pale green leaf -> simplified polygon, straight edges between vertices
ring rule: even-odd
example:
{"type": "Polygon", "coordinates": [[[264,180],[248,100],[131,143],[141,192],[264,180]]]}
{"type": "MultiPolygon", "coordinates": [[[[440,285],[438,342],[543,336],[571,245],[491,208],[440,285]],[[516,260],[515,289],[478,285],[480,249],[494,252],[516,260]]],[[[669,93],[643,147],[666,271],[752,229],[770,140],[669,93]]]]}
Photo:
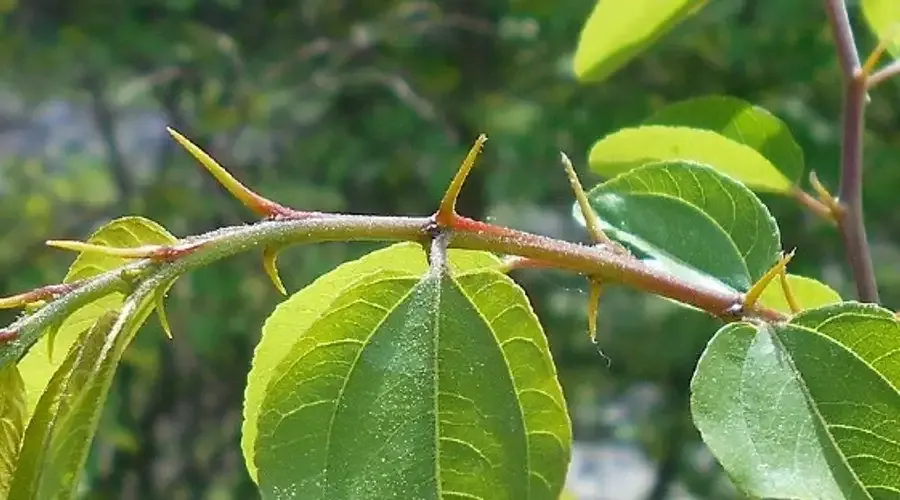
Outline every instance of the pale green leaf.
{"type": "Polygon", "coordinates": [[[742,323],[727,325],[714,336],[702,356],[692,383],[692,412],[700,434],[739,488],[756,497],[811,499],[885,499],[900,496],[900,376],[900,325],[889,310],[852,303],[842,303],[800,313],[789,324],[757,325],[742,323]]]}
{"type": "Polygon", "coordinates": [[[888,50],[896,57],[900,57],[900,3],[896,0],[861,0],[862,8],[866,20],[878,39],[890,40],[888,50]]]}
{"type": "MultiPolygon", "coordinates": [[[[787,281],[798,304],[800,310],[812,309],[840,302],[841,298],[837,292],[828,286],[814,279],[802,276],[787,274],[787,281]]],[[[768,307],[788,314],[792,312],[779,279],[775,279],[765,288],[759,299],[760,303],[768,307]]]]}
{"type": "Polygon", "coordinates": [[[764,109],[737,98],[728,96],[705,96],[674,103],[661,109],[642,124],[672,126],[709,130],[755,150],[768,160],[773,168],[753,170],[732,168],[723,171],[752,188],[757,187],[796,185],[804,171],[803,152],[784,122],[764,109]]]}
{"type": "Polygon", "coordinates": [[[670,30],[674,26],[696,12],[707,3],[706,0],[600,0],[596,4],[581,33],[574,58],[574,71],[580,81],[601,81],[617,70],[670,30]]]}
{"type": "Polygon", "coordinates": [[[0,370],[0,498],[7,498],[18,460],[20,446],[27,421],[26,416],[26,410],[25,391],[22,379],[17,368],[14,364],[10,364],[0,370]]]}
{"type": "MultiPolygon", "coordinates": [[[[124,299],[123,293],[114,292],[81,308],[65,320],[54,339],[45,334],[19,362],[19,368],[25,382],[29,415],[30,415],[48,382],[62,362],[75,340],[87,330],[104,314],[121,306],[124,299]],[[50,358],[51,340],[54,357],[50,358]]],[[[92,244],[120,247],[132,247],[157,244],[161,245],[174,243],[177,239],[158,224],[148,219],[140,217],[124,217],[110,222],[99,229],[87,240],[92,244]]],[[[119,267],[127,263],[127,259],[96,253],[85,253],[79,255],[70,267],[63,282],[68,283],[94,276],[119,267]]]]}
{"type": "Polygon", "coordinates": [[[396,271],[382,271],[365,282],[343,291],[328,313],[313,323],[278,368],[279,375],[269,384],[260,414],[256,454],[261,489],[266,499],[300,494],[309,499],[428,498],[555,499],[561,493],[570,451],[570,425],[546,341],[523,292],[508,277],[496,272],[470,272],[455,279],[430,273],[423,279],[396,271]]]}
{"type": "MultiPolygon", "coordinates": [[[[345,263],[323,276],[279,305],[275,312],[267,320],[263,328],[263,333],[255,351],[244,397],[244,403],[241,446],[251,478],[258,479],[254,457],[258,412],[266,388],[276,367],[302,338],[310,326],[330,310],[335,300],[344,290],[367,280],[372,274],[382,271],[396,271],[412,276],[419,276],[427,270],[427,264],[422,246],[415,243],[399,243],[374,252],[359,259],[345,263]]],[[[483,268],[495,268],[501,264],[500,259],[490,253],[450,249],[450,266],[457,271],[467,271],[483,268]]]]}
{"type": "Polygon", "coordinates": [[[792,182],[778,171],[777,167],[763,155],[749,146],[735,141],[713,131],[688,127],[655,125],[645,125],[637,127],[622,129],[601,139],[593,145],[589,155],[589,162],[592,170],[606,177],[612,177],[648,163],[665,160],[686,160],[706,164],[736,179],[748,181],[748,185],[756,190],[783,193],[791,190],[792,182]]]}
{"type": "Polygon", "coordinates": [[[745,291],[776,262],[780,248],[780,234],[774,220],[766,208],[752,192],[741,184],[707,166],[691,162],[673,161],[649,164],[629,171],[592,189],[588,194],[592,207],[606,227],[608,234],[667,271],[694,281],[703,281],[704,275],[734,290],[745,291]]]}

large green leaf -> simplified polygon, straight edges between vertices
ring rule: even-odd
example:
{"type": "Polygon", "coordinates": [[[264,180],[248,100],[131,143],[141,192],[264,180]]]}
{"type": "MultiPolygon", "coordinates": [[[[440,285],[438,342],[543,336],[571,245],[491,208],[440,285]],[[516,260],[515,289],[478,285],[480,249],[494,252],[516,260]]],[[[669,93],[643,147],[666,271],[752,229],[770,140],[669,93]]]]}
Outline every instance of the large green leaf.
{"type": "Polygon", "coordinates": [[[574,59],[574,72],[581,81],[601,81],[618,69],[641,52],[680,22],[697,11],[706,4],[706,0],[600,0],[596,4],[581,33],[574,59]]]}
{"type": "MultiPolygon", "coordinates": [[[[28,414],[30,415],[50,379],[61,364],[72,344],[104,314],[121,306],[124,299],[123,293],[114,292],[81,308],[64,321],[54,340],[48,335],[44,335],[19,362],[19,369],[25,382],[26,389],[28,414]],[[50,357],[52,347],[54,356],[50,357]]],[[[99,229],[88,239],[90,243],[101,245],[119,247],[134,247],[146,245],[175,243],[176,238],[154,221],[140,217],[124,217],[110,222],[99,229]]],[[[127,263],[127,259],[96,253],[82,253],[74,260],[63,282],[69,283],[88,278],[119,267],[127,263]]]]}
{"type": "Polygon", "coordinates": [[[888,50],[896,57],[900,57],[900,3],[895,0],[862,0],[862,9],[866,20],[879,40],[890,38],[891,43],[888,46],[888,50]]]}
{"type": "Polygon", "coordinates": [[[725,326],[714,336],[701,358],[692,383],[692,412],[700,434],[739,488],[756,497],[812,499],[898,498],[900,489],[900,325],[889,310],[852,303],[843,303],[803,312],[787,324],[759,325],[740,323],[725,326]]]}
{"type": "Polygon", "coordinates": [[[688,160],[706,164],[737,179],[752,180],[749,185],[757,190],[780,193],[789,192],[793,183],[782,175],[778,175],[778,168],[767,158],[751,147],[709,130],[677,126],[653,125],[643,125],[638,127],[622,129],[604,137],[594,144],[589,154],[589,162],[592,170],[602,175],[609,177],[623,173],[648,163],[667,160],[688,160]]]}
{"type": "Polygon", "coordinates": [[[12,481],[18,459],[20,445],[27,421],[26,414],[25,390],[22,379],[17,368],[13,363],[0,370],[0,498],[7,498],[12,481]]]}
{"type": "Polygon", "coordinates": [[[298,493],[309,499],[441,498],[556,499],[561,491],[570,452],[571,428],[546,341],[522,290],[507,277],[497,272],[473,272],[455,278],[430,272],[423,279],[398,271],[382,271],[339,294],[328,313],[314,322],[277,369],[278,376],[270,382],[260,411],[256,455],[261,490],[267,499],[298,493]]]}
{"type": "MultiPolygon", "coordinates": [[[[421,245],[414,243],[399,243],[374,252],[359,259],[345,263],[321,277],[279,305],[275,312],[267,319],[262,336],[256,348],[245,392],[244,402],[241,446],[248,469],[252,478],[257,481],[257,472],[254,455],[259,408],[268,385],[278,364],[287,356],[293,346],[301,341],[302,337],[312,324],[326,314],[343,291],[369,278],[372,274],[382,271],[395,271],[416,277],[421,275],[427,270],[427,262],[421,245]]],[[[494,268],[502,263],[500,259],[489,253],[454,249],[449,252],[451,269],[459,272],[485,268],[494,268]]]]}
{"type": "Polygon", "coordinates": [[[119,322],[120,314],[114,311],[107,312],[77,340],[49,382],[35,409],[26,431],[11,490],[11,497],[19,499],[74,498],[79,478],[89,451],[110,386],[123,352],[152,309],[152,297],[144,300],[119,322]]]}
{"type": "MultiPolygon", "coordinates": [[[[797,183],[804,172],[803,153],[784,122],[764,109],[737,98],[726,96],[705,96],[675,103],[665,107],[644,121],[644,125],[655,125],[685,127],[715,132],[733,141],[747,146],[758,152],[769,161],[769,168],[759,169],[749,169],[736,162],[723,162],[721,170],[752,188],[764,190],[786,190],[797,183]]],[[[681,154],[690,155],[695,143],[685,143],[681,154]]],[[[697,155],[704,154],[698,147],[697,155]]]]}
{"type": "Polygon", "coordinates": [[[587,194],[592,206],[602,221],[609,226],[610,236],[633,248],[674,274],[708,276],[735,290],[745,291],[775,263],[780,249],[779,230],[765,206],[743,185],[707,166],[691,162],[673,161],[654,163],[629,171],[593,189],[587,194]]]}

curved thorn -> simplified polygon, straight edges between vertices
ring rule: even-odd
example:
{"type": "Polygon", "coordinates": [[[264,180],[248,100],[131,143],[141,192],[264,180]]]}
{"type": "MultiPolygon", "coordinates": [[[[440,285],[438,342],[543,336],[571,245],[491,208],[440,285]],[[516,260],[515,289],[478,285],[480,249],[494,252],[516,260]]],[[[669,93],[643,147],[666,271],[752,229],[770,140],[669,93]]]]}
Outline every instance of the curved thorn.
{"type": "Polygon", "coordinates": [[[870,54],[861,68],[861,73],[867,77],[871,76],[876,66],[888,48],[888,47],[899,34],[900,36],[900,22],[894,23],[886,33],[886,35],[879,40],[877,45],[870,54]]]}
{"type": "Polygon", "coordinates": [[[262,262],[264,270],[278,292],[279,292],[283,295],[288,295],[287,291],[280,277],[277,267],[277,259],[280,249],[273,247],[267,247],[263,249],[262,262]]]}
{"type": "Polygon", "coordinates": [[[599,303],[603,290],[601,283],[595,280],[591,280],[589,293],[588,318],[588,323],[591,342],[597,345],[597,318],[599,311],[599,303]]]}
{"type": "Polygon", "coordinates": [[[799,305],[788,280],[787,275],[784,268],[782,268],[779,277],[781,287],[789,307],[794,315],[802,310],[799,305]]]}
{"type": "Polygon", "coordinates": [[[163,329],[165,334],[169,340],[174,339],[165,308],[165,293],[163,288],[157,289],[154,299],[155,301],[155,307],[160,324],[163,329]]]}
{"type": "Polygon", "coordinates": [[[744,297],[743,304],[743,309],[748,310],[754,307],[762,293],[772,280],[779,276],[779,274],[784,273],[787,265],[795,254],[795,249],[786,254],[782,252],[781,256],[774,266],[767,271],[751,288],[744,297]]]}
{"type": "Polygon", "coordinates": [[[574,192],[575,197],[582,215],[585,221],[587,230],[591,238],[594,243],[612,243],[612,241],[603,231],[599,225],[599,220],[588,199],[570,159],[564,152],[560,152],[561,161],[567,174],[569,182],[574,192]]]}
{"type": "Polygon", "coordinates": [[[166,127],[169,134],[197,160],[225,189],[249,209],[263,217],[271,217],[296,213],[294,211],[265,198],[246,187],[209,155],[184,136],[170,127],[166,127]]]}
{"type": "Polygon", "coordinates": [[[814,170],[809,173],[809,182],[818,197],[820,202],[828,208],[832,212],[832,216],[836,221],[838,216],[842,214],[844,210],[839,201],[824,185],[819,179],[815,171],[814,170]]]}
{"type": "Polygon", "coordinates": [[[437,224],[443,227],[448,227],[452,226],[456,213],[456,202],[466,179],[474,166],[476,160],[482,151],[487,139],[486,134],[480,134],[466,156],[459,168],[445,193],[438,210],[435,215],[435,220],[437,224]]]}

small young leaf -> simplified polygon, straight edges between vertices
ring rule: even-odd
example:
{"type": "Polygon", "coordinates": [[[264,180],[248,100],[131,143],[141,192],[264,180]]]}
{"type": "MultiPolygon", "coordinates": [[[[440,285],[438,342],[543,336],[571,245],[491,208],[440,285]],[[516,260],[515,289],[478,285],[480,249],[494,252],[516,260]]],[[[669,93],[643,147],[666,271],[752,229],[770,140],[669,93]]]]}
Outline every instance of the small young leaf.
{"type": "Polygon", "coordinates": [[[890,38],[887,48],[890,53],[895,57],[900,58],[900,3],[895,0],[862,0],[862,9],[866,20],[878,39],[880,40],[890,38]]]}
{"type": "Polygon", "coordinates": [[[12,364],[0,369],[0,498],[10,498],[8,494],[17,465],[21,441],[24,433],[27,421],[26,416],[26,408],[25,391],[22,379],[16,366],[12,364]]]}
{"type": "MultiPolygon", "coordinates": [[[[420,245],[413,243],[400,243],[371,253],[357,260],[345,263],[321,277],[279,305],[275,312],[267,319],[262,336],[255,350],[252,366],[245,391],[241,446],[251,479],[257,480],[257,474],[254,456],[259,406],[276,367],[287,355],[295,344],[299,343],[311,325],[331,309],[334,302],[344,290],[365,281],[374,273],[382,271],[394,271],[417,277],[422,275],[428,267],[424,252],[420,245]]],[[[502,261],[490,253],[460,250],[450,250],[450,266],[455,272],[501,267],[502,261]]]]}
{"type": "Polygon", "coordinates": [[[803,152],[784,122],[764,109],[737,98],[726,96],[706,96],[678,102],[665,107],[644,121],[643,125],[655,125],[685,127],[712,131],[755,150],[768,160],[775,169],[758,170],[740,169],[721,170],[752,188],[757,186],[762,189],[768,186],[782,186],[787,182],[793,185],[798,183],[804,171],[803,152]]]}
{"type": "MultiPolygon", "coordinates": [[[[19,368],[25,383],[26,387],[29,415],[34,408],[48,382],[62,362],[74,341],[88,329],[105,313],[116,309],[121,305],[124,298],[121,293],[112,293],[83,307],[67,318],[52,339],[45,335],[31,347],[19,363],[19,368]],[[52,361],[50,357],[51,346],[54,354],[52,361]]],[[[141,217],[124,217],[110,222],[99,229],[89,238],[88,243],[119,247],[133,247],[155,244],[162,245],[175,243],[177,239],[157,223],[141,217]]],[[[69,283],[88,278],[121,266],[127,263],[126,259],[95,253],[78,255],[63,281],[69,283]]]]}
{"type": "Polygon", "coordinates": [[[125,348],[152,310],[153,296],[145,298],[141,306],[131,311],[132,315],[120,319],[119,313],[111,311],[104,314],[84,335],[79,338],[47,385],[35,409],[27,428],[11,489],[11,497],[25,499],[56,498],[66,499],[74,497],[80,475],[84,466],[114,374],[125,348]]]}
{"type": "MultiPolygon", "coordinates": [[[[788,283],[799,305],[801,310],[811,309],[841,302],[841,296],[830,287],[816,280],[802,276],[787,274],[788,283]]],[[[792,313],[791,309],[783,290],[780,280],[776,279],[767,286],[760,297],[759,302],[768,307],[788,314],[792,313]]]]}
{"type": "Polygon", "coordinates": [[[666,160],[687,160],[706,164],[728,175],[745,182],[755,190],[782,193],[790,192],[793,182],[783,175],[771,161],[751,147],[709,130],[677,126],[653,125],[643,125],[638,127],[623,129],[606,136],[594,144],[589,154],[589,162],[592,170],[606,177],[611,177],[652,162],[666,160]]]}
{"type": "Polygon", "coordinates": [[[900,489],[900,474],[896,473],[900,447],[900,391],[900,325],[889,310],[852,303],[843,303],[803,312],[787,324],[761,325],[738,323],[725,326],[712,338],[698,365],[692,384],[692,413],[703,438],[738,487],[754,497],[813,499],[893,498],[900,489]]]}
{"type": "Polygon", "coordinates": [[[576,76],[582,81],[601,81],[621,67],[670,30],[674,26],[699,10],[708,1],[704,0],[599,0],[582,30],[574,58],[574,68],[576,76]]]}
{"type": "Polygon", "coordinates": [[[305,498],[473,498],[556,499],[560,493],[569,456],[571,433],[563,399],[544,337],[522,291],[508,277],[496,272],[471,272],[457,278],[431,274],[421,278],[383,270],[366,282],[341,293],[331,311],[313,324],[278,367],[261,405],[256,457],[264,499],[302,491],[305,498]]]}
{"type": "Polygon", "coordinates": [[[686,278],[692,274],[706,275],[735,290],[745,291],[776,262],[780,249],[780,237],[778,228],[769,212],[754,194],[741,184],[707,166],[691,162],[671,161],[649,164],[630,171],[592,189],[588,195],[594,209],[602,221],[611,227],[607,232],[611,237],[639,251],[670,272],[686,278]]]}

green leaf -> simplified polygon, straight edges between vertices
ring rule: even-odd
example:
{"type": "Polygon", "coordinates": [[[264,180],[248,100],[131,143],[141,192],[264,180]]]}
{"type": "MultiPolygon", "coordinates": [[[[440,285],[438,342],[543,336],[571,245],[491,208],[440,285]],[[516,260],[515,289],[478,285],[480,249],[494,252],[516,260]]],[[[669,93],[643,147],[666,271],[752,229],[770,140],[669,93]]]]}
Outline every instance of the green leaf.
{"type": "Polygon", "coordinates": [[[679,23],[693,14],[706,4],[706,0],[600,0],[596,4],[581,33],[574,59],[574,72],[580,81],[601,81],[617,70],[640,53],[679,23]]]}
{"type": "Polygon", "coordinates": [[[26,410],[25,391],[22,379],[16,366],[11,364],[0,370],[0,498],[7,498],[19,455],[20,445],[27,421],[26,416],[26,410]]]}
{"type": "Polygon", "coordinates": [[[522,290],[507,277],[497,272],[471,272],[456,278],[430,273],[423,279],[394,271],[380,271],[365,282],[342,292],[328,313],[311,325],[278,368],[278,377],[271,380],[260,412],[256,456],[263,497],[276,498],[298,492],[311,499],[439,498],[556,499],[561,492],[570,453],[571,429],[546,340],[522,290]]]}
{"type": "Polygon", "coordinates": [[[762,190],[783,189],[798,183],[804,171],[803,152],[784,122],[764,109],[737,98],[726,96],[707,96],[678,102],[663,108],[645,121],[643,125],[655,125],[685,127],[715,132],[735,142],[749,147],[761,154],[769,163],[771,168],[755,170],[739,167],[734,161],[722,164],[730,168],[721,170],[752,188],[756,187],[762,190]]]}
{"type": "MultiPolygon", "coordinates": [[[[837,292],[828,286],[816,280],[802,276],[787,274],[787,280],[795,298],[801,310],[811,309],[841,302],[841,297],[837,292]]],[[[792,313],[779,279],[775,279],[765,288],[759,300],[763,305],[788,314],[792,313]]]]}
{"type": "Polygon", "coordinates": [[[74,498],[79,478],[89,451],[112,380],[123,352],[152,309],[152,297],[128,299],[132,301],[140,300],[140,305],[120,314],[111,310],[106,313],[83,335],[77,340],[51,379],[39,401],[26,431],[11,491],[13,498],[30,499],[55,498],[74,498]]]}
{"type": "MultiPolygon", "coordinates": [[[[300,342],[308,329],[331,309],[335,301],[343,291],[369,279],[373,274],[382,271],[397,271],[412,277],[421,276],[428,268],[421,245],[414,243],[400,243],[371,253],[357,260],[345,263],[323,276],[279,305],[275,312],[267,319],[261,339],[256,348],[244,398],[244,403],[241,446],[250,476],[257,481],[257,471],[254,458],[259,408],[268,385],[278,364],[288,355],[294,345],[300,342]]],[[[501,260],[489,253],[453,249],[449,251],[451,268],[457,272],[488,268],[495,268],[501,264],[501,260]]]]}
{"type": "Polygon", "coordinates": [[[878,39],[891,40],[887,50],[896,57],[900,57],[900,3],[895,0],[862,0],[862,9],[866,20],[878,39]]]}
{"type": "Polygon", "coordinates": [[[782,193],[789,192],[793,184],[785,177],[777,174],[779,169],[765,157],[752,148],[712,131],[687,127],[656,125],[645,125],[638,127],[622,129],[603,138],[594,144],[589,154],[589,162],[592,170],[603,176],[611,177],[652,162],[667,160],[687,160],[709,165],[734,178],[752,180],[747,184],[755,190],[782,193]]]}
{"type": "Polygon", "coordinates": [[[900,325],[889,310],[852,303],[842,303],[800,313],[789,324],[761,325],[742,323],[727,325],[714,336],[701,358],[692,383],[692,413],[703,438],[738,487],[754,497],[817,499],[896,498],[900,492],[900,379],[900,325]]]}
{"type": "MultiPolygon", "coordinates": [[[[124,299],[124,294],[114,292],[81,308],[65,320],[52,340],[49,335],[44,335],[19,362],[19,368],[26,385],[28,415],[31,414],[49,381],[62,362],[75,340],[93,325],[104,314],[120,307],[124,299]],[[51,346],[54,354],[51,360],[51,346]]],[[[89,238],[88,242],[101,245],[120,247],[133,247],[158,244],[162,245],[176,242],[176,238],[158,224],[148,219],[140,217],[123,217],[110,222],[99,229],[89,238]]],[[[97,253],[82,253],[74,260],[63,282],[69,283],[88,278],[125,265],[129,260],[97,253]]]]}
{"type": "Polygon", "coordinates": [[[606,224],[610,236],[638,251],[669,272],[689,278],[707,276],[734,290],[745,291],[776,262],[780,248],[780,237],[778,227],[766,208],[751,191],[741,184],[707,166],[691,162],[671,161],[650,164],[627,172],[592,189],[587,195],[600,220],[606,224]]]}

